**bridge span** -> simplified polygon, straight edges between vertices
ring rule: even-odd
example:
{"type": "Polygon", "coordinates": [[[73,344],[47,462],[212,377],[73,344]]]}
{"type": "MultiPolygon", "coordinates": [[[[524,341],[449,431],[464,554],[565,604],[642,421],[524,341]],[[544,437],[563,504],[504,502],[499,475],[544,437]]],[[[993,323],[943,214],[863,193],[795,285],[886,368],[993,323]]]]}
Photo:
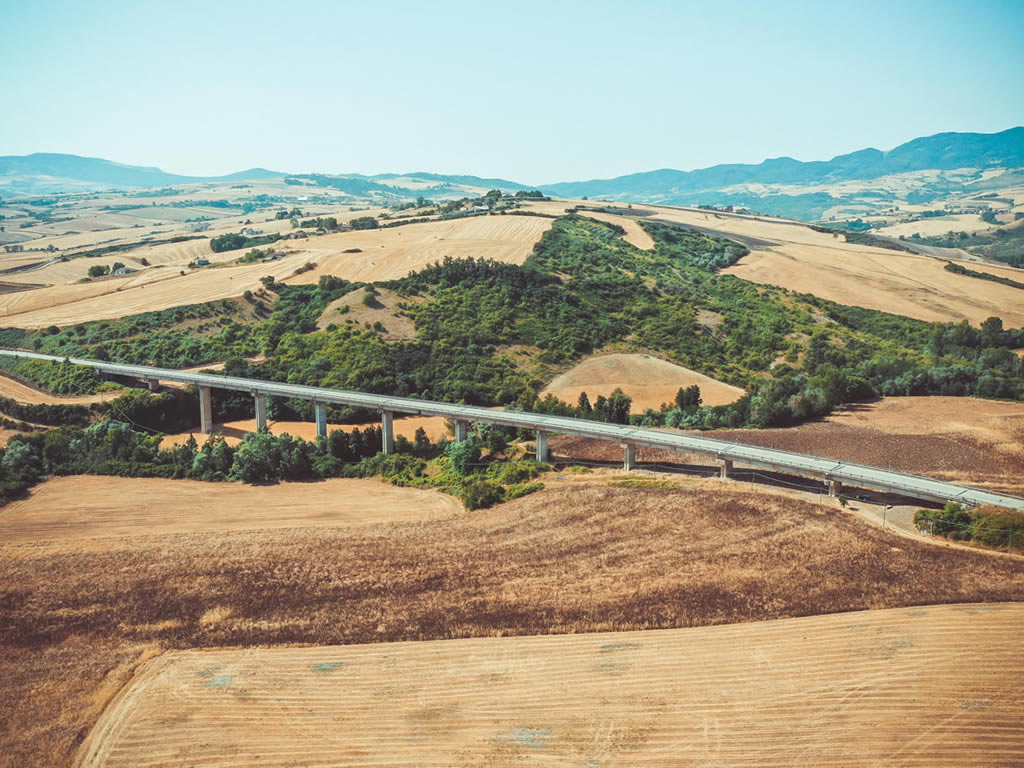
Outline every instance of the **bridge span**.
{"type": "Polygon", "coordinates": [[[466,440],[469,423],[478,422],[532,430],[536,433],[537,460],[548,461],[548,435],[565,434],[618,442],[624,450],[624,469],[631,470],[636,462],[636,448],[640,446],[711,457],[720,465],[722,478],[727,477],[734,463],[816,479],[827,483],[830,495],[838,495],[845,485],[942,503],[952,500],[972,506],[990,504],[1024,511],[1024,498],[897,471],[770,448],[731,442],[666,430],[607,423],[534,413],[496,410],[473,406],[407,398],[137,365],[55,356],[18,350],[0,349],[2,355],[69,363],[91,367],[102,374],[140,379],[155,390],[162,380],[197,386],[199,394],[201,431],[209,433],[213,428],[211,403],[212,389],[248,392],[253,396],[257,427],[267,425],[266,397],[302,399],[313,403],[318,435],[327,435],[327,406],[331,404],[353,406],[377,411],[381,414],[383,453],[394,452],[394,413],[443,417],[454,421],[456,441],[466,440]]]}

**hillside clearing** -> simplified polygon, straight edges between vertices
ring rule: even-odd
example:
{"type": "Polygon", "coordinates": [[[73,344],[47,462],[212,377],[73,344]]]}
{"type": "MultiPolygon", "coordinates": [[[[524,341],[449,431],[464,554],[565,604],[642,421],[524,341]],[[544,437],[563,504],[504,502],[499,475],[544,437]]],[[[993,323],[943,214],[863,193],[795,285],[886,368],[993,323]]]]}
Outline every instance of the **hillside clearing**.
{"type": "Polygon", "coordinates": [[[87,395],[68,396],[56,395],[37,388],[4,374],[0,373],[0,397],[9,398],[24,404],[63,405],[87,405],[98,402],[104,402],[116,399],[124,395],[124,391],[120,390],[103,392],[87,395]]]}
{"type": "Polygon", "coordinates": [[[152,763],[213,764],[227,758],[252,767],[296,760],[307,766],[336,765],[340,755],[349,766],[559,764],[617,766],[793,766],[810,761],[819,766],[986,766],[1024,760],[1024,677],[1016,663],[1024,604],[931,606],[694,629],[308,648],[187,651],[167,654],[147,662],[95,727],[81,750],[81,768],[118,768],[152,763]]]}
{"type": "Polygon", "coordinates": [[[541,396],[551,393],[563,401],[575,405],[581,392],[586,392],[592,404],[598,395],[608,396],[618,387],[633,399],[632,412],[638,413],[648,408],[658,409],[662,403],[673,403],[678,389],[699,385],[704,405],[721,405],[733,402],[743,396],[744,390],[714,379],[700,373],[648,355],[615,353],[590,357],[554,379],[541,391],[541,396]]]}

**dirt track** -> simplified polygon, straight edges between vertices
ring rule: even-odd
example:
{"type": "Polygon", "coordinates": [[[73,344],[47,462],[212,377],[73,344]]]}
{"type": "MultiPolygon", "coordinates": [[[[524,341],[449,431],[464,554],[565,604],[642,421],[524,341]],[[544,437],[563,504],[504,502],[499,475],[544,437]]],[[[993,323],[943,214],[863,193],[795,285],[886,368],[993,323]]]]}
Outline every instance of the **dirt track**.
{"type": "Polygon", "coordinates": [[[81,751],[83,768],[230,763],[251,766],[294,764],[306,766],[480,765],[723,766],[983,766],[1016,764],[1024,759],[1024,676],[1018,663],[1024,604],[931,606],[694,629],[308,648],[177,652],[149,661],[96,726],[81,751]]]}

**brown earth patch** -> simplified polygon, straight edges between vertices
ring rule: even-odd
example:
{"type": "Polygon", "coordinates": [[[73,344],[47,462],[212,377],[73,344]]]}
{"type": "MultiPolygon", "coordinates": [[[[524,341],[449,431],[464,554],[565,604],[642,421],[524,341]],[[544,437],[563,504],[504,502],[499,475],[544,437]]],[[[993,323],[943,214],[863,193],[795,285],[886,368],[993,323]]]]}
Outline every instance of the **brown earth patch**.
{"type": "MultiPolygon", "coordinates": [[[[821,421],[790,428],[751,430],[716,430],[698,433],[707,437],[781,449],[930,476],[1024,496],[1024,403],[953,397],[893,397],[873,403],[851,406],[821,421]]],[[[623,449],[611,442],[557,435],[550,443],[555,456],[568,460],[621,461],[623,449]]],[[[638,461],[647,462],[709,464],[709,459],[657,449],[638,448],[638,461]]]]}

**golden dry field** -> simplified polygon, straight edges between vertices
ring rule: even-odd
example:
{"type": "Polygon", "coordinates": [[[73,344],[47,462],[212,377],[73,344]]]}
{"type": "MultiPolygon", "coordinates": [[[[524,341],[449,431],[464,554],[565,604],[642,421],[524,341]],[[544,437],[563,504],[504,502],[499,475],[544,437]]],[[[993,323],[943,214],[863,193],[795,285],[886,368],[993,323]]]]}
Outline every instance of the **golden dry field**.
{"type": "MultiPolygon", "coordinates": [[[[974,326],[993,315],[1002,317],[1007,327],[1024,326],[1024,304],[1019,289],[945,271],[945,261],[928,256],[847,243],[829,234],[814,231],[804,224],[785,220],[647,205],[637,208],[637,214],[649,209],[652,219],[662,219],[745,241],[752,253],[722,272],[755,282],[774,285],[835,301],[931,321],[959,321],[967,318],[974,326]]],[[[1021,280],[1022,270],[985,264],[985,271],[1021,280]]]]}
{"type": "Polygon", "coordinates": [[[242,257],[243,250],[210,255],[212,266],[189,270],[186,264],[208,246],[195,246],[196,240],[167,247],[160,260],[151,260],[152,266],[131,275],[78,283],[90,265],[126,261],[128,256],[73,260],[16,275],[21,280],[51,284],[34,290],[0,294],[0,321],[6,325],[33,328],[120,317],[144,312],[238,296],[261,287],[260,278],[268,274],[283,282],[305,283],[316,282],[322,274],[332,274],[349,280],[368,281],[395,279],[439,261],[446,256],[487,258],[521,265],[552,220],[530,216],[482,216],[383,229],[354,231],[278,243],[287,255],[275,262],[240,265],[226,263],[242,257]],[[317,264],[315,269],[296,275],[298,269],[308,263],[317,264]]]}
{"type": "Polygon", "coordinates": [[[460,513],[463,507],[455,497],[431,490],[401,488],[370,479],[333,479],[312,483],[263,486],[146,478],[125,478],[94,476],[55,477],[34,489],[27,499],[11,502],[0,512],[0,528],[3,540],[10,544],[45,541],[65,542],[62,546],[72,549],[79,540],[146,535],[192,534],[211,531],[350,526],[401,521],[426,520],[460,513]]]}
{"type": "Polygon", "coordinates": [[[545,387],[541,395],[551,394],[568,403],[575,404],[581,392],[586,391],[592,404],[598,395],[608,396],[617,388],[621,388],[633,399],[632,412],[638,413],[648,408],[658,409],[662,403],[672,403],[679,388],[698,384],[705,405],[720,405],[733,402],[744,395],[744,390],[721,382],[700,373],[645,354],[624,354],[617,353],[590,357],[557,377],[545,387]]]}
{"type": "Polygon", "coordinates": [[[26,404],[61,405],[86,405],[97,402],[103,402],[116,399],[124,394],[122,390],[117,390],[87,395],[69,396],[55,395],[27,384],[8,375],[0,373],[0,397],[13,399],[17,402],[26,404]]]}
{"type": "Polygon", "coordinates": [[[80,768],[234,764],[276,766],[292,762],[305,766],[498,765],[703,766],[919,766],[923,768],[1010,765],[1024,759],[1024,674],[1017,663],[1024,605],[1000,603],[904,608],[691,629],[298,648],[178,651],[145,662],[96,725],[80,751],[80,768]]]}
{"type": "MultiPolygon", "coordinates": [[[[83,743],[113,745],[107,758],[146,764],[139,741],[129,719],[86,740],[105,711],[116,717],[136,682],[148,679],[144,661],[171,650],[319,646],[530,635],[673,629],[729,624],[722,632],[747,631],[734,651],[708,640],[679,653],[722,654],[721,678],[706,677],[694,663],[677,694],[664,677],[689,657],[665,651],[665,668],[652,662],[647,686],[661,693],[623,710],[623,724],[648,705],[667,713],[699,707],[717,720],[654,719],[650,726],[710,737],[693,748],[714,748],[731,761],[750,760],[751,753],[730,753],[712,734],[737,729],[772,737],[765,759],[811,760],[791,734],[820,731],[825,720],[813,717],[825,705],[843,740],[858,738],[896,759],[926,763],[942,751],[954,762],[994,733],[970,715],[986,701],[994,718],[1020,703],[996,695],[983,662],[952,647],[961,663],[940,664],[911,654],[947,643],[889,617],[874,622],[835,665],[837,674],[801,694],[822,697],[814,708],[797,693],[764,700],[756,691],[792,690],[794,670],[770,641],[776,629],[746,622],[936,604],[1020,601],[1024,595],[1024,559],[921,542],[893,533],[838,507],[728,484],[631,488],[546,476],[549,489],[488,510],[407,518],[353,526],[351,514],[338,525],[241,530],[237,520],[255,506],[211,485],[201,532],[150,534],[149,525],[164,526],[178,502],[161,492],[147,508],[110,477],[99,517],[116,522],[117,535],[52,538],[62,521],[40,504],[38,538],[0,536],[1,675],[6,687],[0,702],[0,765],[68,765],[83,743]],[[929,740],[901,722],[955,706],[929,740]],[[883,679],[891,675],[912,685],[903,700],[883,679]],[[687,702],[685,688],[702,689],[700,679],[709,680],[708,694],[687,702]],[[729,683],[731,662],[744,667],[749,680],[729,683]],[[857,656],[888,663],[895,666],[859,668],[857,656]]],[[[516,722],[520,705],[500,694],[530,683],[532,673],[493,678],[469,656],[466,679],[482,691],[465,710],[426,711],[436,703],[422,688],[423,719],[406,718],[403,733],[442,735],[446,722],[467,735],[465,765],[487,764],[475,749],[494,747],[494,731],[474,729],[479,715],[499,734],[543,726],[516,722]]],[[[595,671],[593,686],[630,682],[645,666],[629,664],[627,648],[599,650],[617,638],[594,640],[599,662],[569,646],[587,638],[561,638],[571,645],[535,646],[546,662],[595,671]]],[[[204,756],[160,753],[161,745],[180,748],[173,728],[196,721],[188,688],[178,688],[165,706],[164,735],[149,742],[154,764],[203,763],[204,756]]],[[[218,672],[199,681],[202,695],[222,696],[241,720],[262,711],[263,683],[223,684],[218,672]]],[[[319,705],[300,697],[313,686],[282,672],[277,699],[290,701],[313,716],[311,729],[292,721],[306,746],[328,738],[316,719],[319,705]]],[[[312,493],[324,513],[331,509],[320,484],[294,484],[286,493],[302,526],[317,512],[303,501],[312,493]]],[[[360,741],[344,724],[355,724],[359,697],[375,688],[343,685],[339,689],[354,705],[329,738],[348,738],[353,760],[360,741]]],[[[575,733],[618,734],[609,716],[619,701],[609,687],[609,709],[593,698],[593,719],[575,733]]],[[[557,749],[573,749],[569,716],[550,725],[557,749]]],[[[994,610],[965,614],[964,631],[993,629],[994,610]]],[[[572,705],[572,678],[534,696],[572,705]]],[[[801,656],[811,669],[835,650],[810,646],[801,656]]],[[[619,760],[628,765],[630,751],[659,742],[622,739],[619,760]]],[[[447,667],[442,643],[414,659],[436,658],[439,674],[447,667]]],[[[426,679],[407,679],[397,657],[393,673],[412,691],[426,679]]],[[[63,510],[69,525],[80,517],[69,494],[63,510]]],[[[334,664],[336,649],[300,665],[334,664]]],[[[1014,668],[998,662],[1002,681],[1013,682],[1014,668]]],[[[1001,640],[993,634],[992,661],[1002,660],[1001,640]]],[[[155,710],[141,698],[140,724],[155,710]]],[[[206,715],[217,723],[226,713],[212,705],[206,715]]],[[[284,751],[276,757],[302,762],[304,756],[284,751]]],[[[657,643],[664,632],[652,632],[641,641],[657,643]]],[[[836,618],[844,628],[860,620],[846,616],[836,618]]],[[[352,653],[388,653],[388,645],[352,653]]],[[[233,757],[236,764],[250,763],[244,751],[233,757]]]]}

